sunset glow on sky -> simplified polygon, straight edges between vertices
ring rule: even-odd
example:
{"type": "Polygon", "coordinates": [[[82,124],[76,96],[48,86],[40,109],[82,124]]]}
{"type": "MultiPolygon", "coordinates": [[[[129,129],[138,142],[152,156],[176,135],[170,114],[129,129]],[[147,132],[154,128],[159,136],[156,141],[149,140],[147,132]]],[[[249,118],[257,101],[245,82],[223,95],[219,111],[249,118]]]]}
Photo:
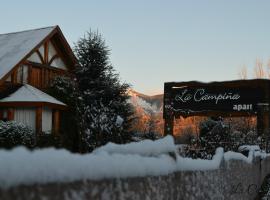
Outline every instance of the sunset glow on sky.
{"type": "Polygon", "coordinates": [[[270,58],[270,27],[268,23],[270,16],[270,1],[263,0],[259,1],[242,0],[236,1],[230,0],[216,1],[218,0],[192,1],[135,0],[137,1],[121,0],[110,1],[104,0],[94,1],[66,1],[62,0],[56,1],[51,0],[41,1],[32,0],[26,1],[4,0],[1,5],[0,20],[0,33],[10,32],[55,25],[59,25],[71,45],[79,39],[84,33],[90,29],[94,30],[98,29],[105,39],[107,44],[111,50],[111,61],[123,80],[131,84],[135,90],[147,94],[155,94],[163,92],[163,82],[168,81],[187,81],[191,80],[214,81],[237,79],[239,69],[243,64],[248,67],[249,76],[252,77],[256,58],[261,58],[266,64],[270,58]]]}

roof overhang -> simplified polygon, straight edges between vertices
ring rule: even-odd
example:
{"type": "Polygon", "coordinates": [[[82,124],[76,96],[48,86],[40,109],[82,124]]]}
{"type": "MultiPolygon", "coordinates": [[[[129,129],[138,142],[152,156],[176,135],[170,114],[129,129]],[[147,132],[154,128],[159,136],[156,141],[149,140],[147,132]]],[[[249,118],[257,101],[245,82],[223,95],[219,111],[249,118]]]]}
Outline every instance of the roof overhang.
{"type": "Polygon", "coordinates": [[[7,107],[48,107],[53,109],[62,110],[66,110],[67,108],[67,106],[66,105],[52,104],[54,103],[44,102],[26,102],[28,101],[23,102],[19,102],[13,101],[15,102],[0,102],[0,108],[7,107]]]}

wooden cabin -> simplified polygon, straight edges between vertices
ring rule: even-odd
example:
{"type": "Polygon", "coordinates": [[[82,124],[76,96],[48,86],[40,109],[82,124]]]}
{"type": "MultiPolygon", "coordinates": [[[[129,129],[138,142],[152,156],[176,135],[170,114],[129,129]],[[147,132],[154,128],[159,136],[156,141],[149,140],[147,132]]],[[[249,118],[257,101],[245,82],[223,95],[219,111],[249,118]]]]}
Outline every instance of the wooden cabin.
{"type": "Polygon", "coordinates": [[[65,104],[44,92],[50,85],[55,76],[64,75],[74,68],[76,63],[76,59],[67,41],[58,26],[54,26],[44,28],[4,34],[0,34],[0,120],[12,120],[23,123],[29,126],[39,134],[58,134],[59,130],[61,111],[67,108],[65,104]]]}

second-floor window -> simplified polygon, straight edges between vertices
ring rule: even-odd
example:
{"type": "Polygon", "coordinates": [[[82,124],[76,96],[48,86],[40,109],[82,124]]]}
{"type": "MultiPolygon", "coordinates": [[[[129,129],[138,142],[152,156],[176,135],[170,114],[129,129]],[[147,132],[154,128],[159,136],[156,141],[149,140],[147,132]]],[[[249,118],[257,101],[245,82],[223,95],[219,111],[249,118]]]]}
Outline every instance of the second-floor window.
{"type": "Polygon", "coordinates": [[[17,73],[17,81],[15,82],[19,83],[24,84],[28,83],[28,66],[24,65],[22,65],[18,68],[17,73]]]}

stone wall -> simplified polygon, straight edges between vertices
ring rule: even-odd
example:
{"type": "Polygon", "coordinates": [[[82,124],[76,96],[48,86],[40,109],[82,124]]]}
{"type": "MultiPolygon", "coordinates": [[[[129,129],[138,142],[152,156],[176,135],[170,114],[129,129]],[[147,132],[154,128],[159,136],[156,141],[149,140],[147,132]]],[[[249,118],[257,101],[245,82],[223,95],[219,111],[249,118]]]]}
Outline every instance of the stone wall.
{"type": "Polygon", "coordinates": [[[237,160],[223,161],[219,169],[208,171],[180,171],[166,176],[150,177],[144,177],[120,179],[112,179],[96,181],[81,181],[69,183],[59,183],[16,187],[5,190],[0,190],[0,200],[6,200],[26,199],[29,200],[41,200],[48,199],[52,200],[89,199],[93,200],[97,199],[112,200],[130,199],[135,200],[173,200],[214,199],[212,200],[228,199],[247,200],[255,198],[258,190],[265,176],[270,173],[270,157],[263,160],[259,158],[254,159],[252,164],[237,160]]]}

